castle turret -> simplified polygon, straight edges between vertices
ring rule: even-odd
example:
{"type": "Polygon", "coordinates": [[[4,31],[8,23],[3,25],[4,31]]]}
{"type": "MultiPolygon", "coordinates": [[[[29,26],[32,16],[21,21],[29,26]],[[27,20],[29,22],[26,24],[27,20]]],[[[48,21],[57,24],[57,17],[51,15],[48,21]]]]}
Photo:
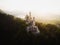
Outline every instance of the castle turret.
{"type": "Polygon", "coordinates": [[[31,16],[31,12],[29,12],[29,16],[31,16]]]}
{"type": "Polygon", "coordinates": [[[31,13],[32,12],[29,12],[29,16],[30,22],[32,20],[31,13]]]}
{"type": "Polygon", "coordinates": [[[25,18],[26,24],[29,24],[29,16],[27,14],[25,18]]]}
{"type": "Polygon", "coordinates": [[[35,25],[35,17],[33,17],[33,21],[32,19],[33,22],[33,25],[35,25]]]}

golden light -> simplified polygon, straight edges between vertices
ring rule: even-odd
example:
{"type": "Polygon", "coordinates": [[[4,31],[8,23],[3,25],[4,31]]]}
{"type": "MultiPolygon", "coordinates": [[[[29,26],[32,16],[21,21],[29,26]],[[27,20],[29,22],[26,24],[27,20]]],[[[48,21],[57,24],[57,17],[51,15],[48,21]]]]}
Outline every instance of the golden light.
{"type": "MultiPolygon", "coordinates": [[[[17,13],[17,10],[21,12],[21,11],[24,12],[28,13],[30,10],[32,12],[32,16],[34,16],[38,19],[46,20],[50,20],[56,18],[57,17],[53,14],[60,15],[60,1],[58,0],[53,1],[55,0],[50,1],[52,0],[0,0],[0,9],[4,9],[2,10],[11,12],[15,13],[12,11],[16,10],[17,13]],[[53,18],[53,17],[54,17],[55,18],[53,18]]],[[[18,16],[16,15],[14,16],[21,17],[23,18],[25,15],[25,14],[23,15],[18,15],[18,16]]]]}

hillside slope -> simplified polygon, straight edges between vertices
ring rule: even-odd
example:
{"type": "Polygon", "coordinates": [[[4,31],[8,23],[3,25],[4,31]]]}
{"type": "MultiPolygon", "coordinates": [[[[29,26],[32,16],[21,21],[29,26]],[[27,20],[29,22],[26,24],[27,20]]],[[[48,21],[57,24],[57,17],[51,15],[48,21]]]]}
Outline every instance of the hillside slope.
{"type": "Polygon", "coordinates": [[[60,36],[60,28],[56,27],[56,25],[52,25],[50,24],[44,25],[41,23],[36,22],[36,24],[40,30],[41,32],[39,36],[35,36],[30,33],[28,33],[26,32],[26,28],[27,24],[26,26],[25,21],[19,18],[15,18],[15,17],[9,14],[3,13],[2,14],[0,10],[0,44],[9,44],[7,45],[12,44],[25,44],[30,43],[27,45],[31,44],[35,44],[33,45],[38,44],[36,45],[41,44],[56,44],[57,45],[60,40],[59,41],[60,37],[59,34],[60,36]]]}

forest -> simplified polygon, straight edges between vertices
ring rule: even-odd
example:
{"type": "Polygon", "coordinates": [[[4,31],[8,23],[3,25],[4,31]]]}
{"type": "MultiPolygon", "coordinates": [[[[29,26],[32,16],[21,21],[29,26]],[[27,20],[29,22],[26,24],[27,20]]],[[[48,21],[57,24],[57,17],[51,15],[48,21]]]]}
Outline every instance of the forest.
{"type": "Polygon", "coordinates": [[[44,25],[43,23],[37,22],[36,23],[36,27],[37,25],[40,31],[40,35],[39,36],[35,36],[31,33],[27,33],[26,30],[26,26],[27,26],[25,22],[26,21],[20,18],[17,18],[17,17],[10,15],[12,14],[7,14],[2,11],[0,11],[0,44],[9,44],[7,45],[11,44],[10,45],[14,44],[18,45],[19,44],[23,45],[27,44],[30,45],[28,44],[38,45],[43,44],[41,45],[45,44],[52,45],[50,44],[57,45],[60,43],[60,28],[53,24],[48,24],[44,25]]]}

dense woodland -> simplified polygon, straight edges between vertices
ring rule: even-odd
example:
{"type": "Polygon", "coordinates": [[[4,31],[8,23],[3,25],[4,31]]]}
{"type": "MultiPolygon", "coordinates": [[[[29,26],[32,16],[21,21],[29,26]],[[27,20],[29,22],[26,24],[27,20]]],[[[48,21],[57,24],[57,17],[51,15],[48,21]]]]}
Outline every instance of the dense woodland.
{"type": "Polygon", "coordinates": [[[21,19],[13,16],[9,14],[3,13],[5,12],[0,11],[0,44],[9,44],[7,45],[12,44],[18,44],[16,45],[20,44],[24,45],[23,44],[25,45],[26,44],[30,45],[29,44],[37,45],[42,44],[49,44],[47,45],[51,44],[49,45],[54,44],[56,45],[60,43],[60,28],[55,25],[51,24],[44,25],[44,24],[36,22],[36,24],[38,27],[40,31],[40,35],[36,36],[35,36],[31,33],[27,33],[26,30],[26,26],[27,26],[24,20],[21,19]]]}

